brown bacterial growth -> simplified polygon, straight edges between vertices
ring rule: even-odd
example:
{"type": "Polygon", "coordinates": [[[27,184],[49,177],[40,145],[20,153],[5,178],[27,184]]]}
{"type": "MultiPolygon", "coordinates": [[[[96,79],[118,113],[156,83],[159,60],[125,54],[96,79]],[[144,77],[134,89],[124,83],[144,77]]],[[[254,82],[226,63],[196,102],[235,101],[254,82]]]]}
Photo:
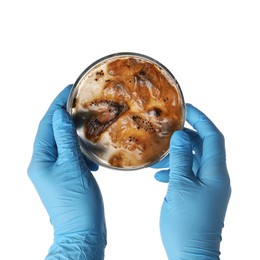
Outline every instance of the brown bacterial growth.
{"type": "MultiPolygon", "coordinates": [[[[124,57],[108,61],[105,68],[101,69],[97,68],[92,80],[99,84],[101,91],[90,100],[73,102],[73,106],[76,106],[75,111],[83,111],[87,114],[84,125],[84,137],[90,142],[95,145],[106,145],[107,151],[97,152],[95,155],[108,162],[108,165],[121,168],[133,168],[141,166],[157,160],[168,150],[170,139],[174,131],[182,128],[183,122],[183,103],[181,95],[178,91],[176,82],[168,77],[159,66],[140,58],[124,57]]],[[[81,95],[81,91],[88,91],[87,84],[85,88],[79,89],[77,96],[81,95]]]]}
{"type": "Polygon", "coordinates": [[[89,110],[91,115],[89,119],[85,122],[85,126],[84,130],[86,138],[94,142],[98,139],[101,134],[114,122],[127,110],[128,110],[128,107],[126,103],[119,103],[115,101],[107,100],[103,100],[99,101],[95,100],[96,101],[91,102],[89,106],[88,107],[89,110]]]}

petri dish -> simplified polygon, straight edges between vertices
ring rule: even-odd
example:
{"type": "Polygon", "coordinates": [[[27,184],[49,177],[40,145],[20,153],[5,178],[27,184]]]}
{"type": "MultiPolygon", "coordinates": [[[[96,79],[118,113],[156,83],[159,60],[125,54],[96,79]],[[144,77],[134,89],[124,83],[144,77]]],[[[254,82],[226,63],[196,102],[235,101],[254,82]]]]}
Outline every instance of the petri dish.
{"type": "Polygon", "coordinates": [[[102,166],[114,169],[125,170],[135,170],[151,166],[164,158],[169,152],[170,139],[174,131],[182,129],[185,121],[185,104],[183,94],[179,84],[171,72],[162,64],[153,58],[142,54],[130,52],[122,52],[108,55],[99,59],[88,66],[75,81],[68,98],[67,109],[71,115],[75,125],[79,139],[79,143],[82,151],[89,159],[102,166]]]}

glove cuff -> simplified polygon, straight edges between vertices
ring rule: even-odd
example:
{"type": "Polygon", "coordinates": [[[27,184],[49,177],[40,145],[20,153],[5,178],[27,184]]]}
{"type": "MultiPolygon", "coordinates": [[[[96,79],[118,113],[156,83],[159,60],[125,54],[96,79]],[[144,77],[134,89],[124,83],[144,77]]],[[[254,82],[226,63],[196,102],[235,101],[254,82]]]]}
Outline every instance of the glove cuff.
{"type": "Polygon", "coordinates": [[[102,236],[94,234],[86,233],[82,234],[76,233],[68,234],[56,236],[53,244],[50,248],[48,254],[45,259],[46,260],[62,259],[85,260],[104,260],[104,253],[106,245],[106,240],[105,236],[102,236]]]}

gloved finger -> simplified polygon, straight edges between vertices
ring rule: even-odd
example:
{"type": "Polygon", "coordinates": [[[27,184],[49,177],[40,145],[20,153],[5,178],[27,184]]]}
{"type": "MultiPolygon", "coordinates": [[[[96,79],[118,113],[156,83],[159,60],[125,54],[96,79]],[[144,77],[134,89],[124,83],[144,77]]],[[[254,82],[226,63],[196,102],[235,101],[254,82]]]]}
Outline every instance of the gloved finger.
{"type": "Polygon", "coordinates": [[[150,168],[156,169],[163,168],[169,168],[169,155],[167,155],[167,156],[158,162],[150,166],[150,168]]]}
{"type": "Polygon", "coordinates": [[[225,161],[225,151],[224,138],[222,134],[210,119],[204,114],[199,110],[193,106],[187,103],[186,108],[187,113],[186,118],[191,125],[198,133],[200,137],[203,141],[202,155],[202,159],[208,163],[215,163],[217,164],[221,162],[225,161]]]}
{"type": "Polygon", "coordinates": [[[192,170],[196,177],[200,168],[202,153],[202,140],[196,131],[195,131],[191,129],[185,128],[184,131],[189,135],[192,147],[193,155],[193,165],[192,170]]]}
{"type": "Polygon", "coordinates": [[[85,156],[83,152],[82,155],[83,153],[83,157],[85,161],[85,162],[87,165],[90,171],[97,171],[99,169],[99,165],[95,163],[89,159],[88,159],[86,155],[85,156]]]}
{"type": "MultiPolygon", "coordinates": [[[[197,132],[191,129],[185,128],[184,127],[184,131],[189,135],[192,146],[193,151],[194,149],[194,153],[198,159],[195,161],[200,162],[200,160],[202,152],[202,141],[197,132]]],[[[169,168],[169,155],[167,155],[167,156],[155,164],[150,167],[156,169],[163,168],[169,168]]]]}
{"type": "Polygon", "coordinates": [[[156,180],[160,182],[167,183],[169,182],[169,174],[170,170],[169,169],[167,170],[168,169],[157,172],[154,176],[156,180]]]}
{"type": "Polygon", "coordinates": [[[192,171],[193,161],[193,157],[191,144],[189,136],[186,132],[182,131],[175,131],[171,139],[170,148],[170,181],[176,179],[181,179],[182,177],[189,178],[194,177],[194,175],[192,171]]]}
{"type": "Polygon", "coordinates": [[[55,161],[57,157],[57,153],[55,140],[53,134],[52,119],[54,112],[57,108],[65,107],[67,100],[71,87],[71,85],[69,85],[55,98],[48,110],[41,121],[39,125],[34,144],[33,160],[48,161],[54,162],[55,161]]]}
{"type": "Polygon", "coordinates": [[[214,184],[218,179],[220,182],[224,181],[229,183],[229,178],[226,163],[225,146],[224,137],[214,124],[200,111],[196,108],[191,105],[187,105],[187,120],[197,131],[203,141],[202,155],[200,164],[200,168],[198,170],[197,177],[204,182],[209,181],[214,181],[214,184]]]}
{"type": "Polygon", "coordinates": [[[53,119],[53,130],[58,152],[57,165],[61,164],[74,161],[83,160],[83,157],[79,146],[78,139],[74,124],[70,116],[64,109],[60,108],[54,112],[53,119]]]}
{"type": "Polygon", "coordinates": [[[198,160],[199,161],[201,160],[202,154],[203,141],[202,140],[196,131],[195,131],[191,129],[185,128],[184,130],[189,136],[192,147],[194,154],[198,160]]]}

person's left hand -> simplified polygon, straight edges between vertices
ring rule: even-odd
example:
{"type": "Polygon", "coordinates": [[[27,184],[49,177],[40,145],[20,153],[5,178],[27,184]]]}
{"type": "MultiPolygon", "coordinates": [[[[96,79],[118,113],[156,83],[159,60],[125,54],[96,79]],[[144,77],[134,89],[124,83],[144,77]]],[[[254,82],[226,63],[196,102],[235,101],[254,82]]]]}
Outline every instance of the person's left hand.
{"type": "Polygon", "coordinates": [[[214,124],[203,112],[188,103],[186,106],[187,117],[187,121],[193,128],[176,131],[171,138],[169,155],[163,160],[153,166],[153,168],[167,168],[156,173],[155,178],[161,182],[169,182],[167,192],[161,209],[160,224],[161,238],[168,257],[170,260],[181,259],[219,259],[220,251],[220,245],[225,216],[231,193],[230,179],[227,168],[224,136],[214,124]]]}
{"type": "Polygon", "coordinates": [[[51,223],[54,229],[54,243],[49,252],[47,259],[66,257],[69,259],[104,259],[104,249],[106,245],[106,229],[102,196],[97,183],[89,169],[98,170],[98,166],[90,162],[83,156],[78,143],[78,138],[72,121],[70,116],[65,109],[68,96],[71,86],[68,86],[58,95],[41,121],[39,127],[35,140],[33,154],[28,170],[28,174],[36,189],[49,215],[51,223]]]}

